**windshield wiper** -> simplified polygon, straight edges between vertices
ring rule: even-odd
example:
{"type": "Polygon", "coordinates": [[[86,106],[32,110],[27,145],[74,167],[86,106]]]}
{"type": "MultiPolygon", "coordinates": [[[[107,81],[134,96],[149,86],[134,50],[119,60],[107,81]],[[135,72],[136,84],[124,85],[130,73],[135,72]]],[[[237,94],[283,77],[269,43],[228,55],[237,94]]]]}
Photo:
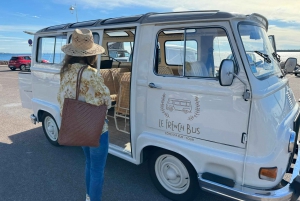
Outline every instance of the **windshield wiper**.
{"type": "Polygon", "coordinates": [[[264,54],[258,51],[254,51],[254,52],[264,58],[264,61],[268,63],[271,63],[271,61],[268,55],[266,54],[264,54]]]}
{"type": "Polygon", "coordinates": [[[275,52],[272,53],[273,58],[277,60],[278,62],[282,61],[280,59],[280,55],[279,55],[275,52]]]}

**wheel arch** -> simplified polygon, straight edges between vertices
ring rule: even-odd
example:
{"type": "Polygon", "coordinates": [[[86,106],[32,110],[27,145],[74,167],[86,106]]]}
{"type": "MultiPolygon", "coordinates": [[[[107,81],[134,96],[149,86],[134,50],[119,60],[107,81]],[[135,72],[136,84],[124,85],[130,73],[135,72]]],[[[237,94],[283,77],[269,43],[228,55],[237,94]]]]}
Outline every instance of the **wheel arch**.
{"type": "Polygon", "coordinates": [[[61,121],[60,110],[58,106],[52,103],[44,101],[37,99],[32,99],[32,102],[34,114],[36,114],[38,122],[40,122],[43,120],[42,118],[45,113],[52,115],[55,120],[57,124],[58,128],[60,128],[61,121]]]}
{"type": "Polygon", "coordinates": [[[186,146],[183,146],[184,143],[181,141],[171,139],[158,136],[153,134],[147,133],[143,133],[138,137],[137,142],[137,151],[137,155],[135,155],[140,157],[136,159],[139,165],[148,159],[149,159],[154,152],[160,149],[170,151],[179,155],[186,159],[193,167],[196,172],[197,172],[195,166],[195,165],[189,156],[190,154],[189,155],[190,150],[186,149],[186,146]]]}
{"type": "Polygon", "coordinates": [[[176,152],[173,150],[169,149],[166,147],[161,147],[153,145],[149,145],[145,147],[144,147],[142,151],[141,152],[141,163],[142,163],[146,161],[150,158],[152,154],[159,150],[164,150],[172,152],[179,155],[184,158],[191,164],[194,169],[195,172],[197,172],[194,165],[192,163],[188,158],[180,153],[176,152]]]}

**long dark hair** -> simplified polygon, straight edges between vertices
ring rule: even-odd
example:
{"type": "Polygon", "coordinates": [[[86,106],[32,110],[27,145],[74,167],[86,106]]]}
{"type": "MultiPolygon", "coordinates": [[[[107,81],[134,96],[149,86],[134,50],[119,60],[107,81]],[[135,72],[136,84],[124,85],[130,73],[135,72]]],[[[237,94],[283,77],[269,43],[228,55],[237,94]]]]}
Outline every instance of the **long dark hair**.
{"type": "Polygon", "coordinates": [[[94,68],[97,68],[97,55],[82,57],[71,56],[66,54],[63,61],[63,67],[61,69],[60,74],[61,80],[63,76],[63,73],[69,70],[70,65],[74,64],[75,63],[84,63],[94,68]]]}

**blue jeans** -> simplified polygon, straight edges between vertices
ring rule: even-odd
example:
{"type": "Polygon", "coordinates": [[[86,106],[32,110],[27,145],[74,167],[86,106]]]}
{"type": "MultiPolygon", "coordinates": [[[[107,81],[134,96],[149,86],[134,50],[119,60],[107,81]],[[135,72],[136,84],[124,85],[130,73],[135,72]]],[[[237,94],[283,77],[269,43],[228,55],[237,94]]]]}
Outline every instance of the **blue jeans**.
{"type": "Polygon", "coordinates": [[[86,189],[91,201],[101,201],[102,192],[102,188],[104,179],[104,170],[108,153],[109,142],[108,131],[101,135],[100,142],[100,146],[98,147],[82,147],[86,158],[85,176],[86,178],[86,189]]]}

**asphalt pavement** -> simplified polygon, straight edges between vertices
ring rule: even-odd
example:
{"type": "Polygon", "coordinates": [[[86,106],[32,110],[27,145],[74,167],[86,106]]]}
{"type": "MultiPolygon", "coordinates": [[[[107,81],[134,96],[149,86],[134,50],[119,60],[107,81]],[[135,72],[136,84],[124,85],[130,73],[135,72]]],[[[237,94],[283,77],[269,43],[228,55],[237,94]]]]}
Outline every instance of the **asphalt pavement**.
{"type": "MultiPolygon", "coordinates": [[[[0,155],[0,201],[85,201],[84,164],[84,156],[80,147],[57,147],[53,146],[49,143],[44,135],[41,124],[34,125],[30,121],[29,117],[32,112],[31,110],[22,108],[19,94],[18,83],[18,75],[19,71],[12,71],[6,66],[0,66],[0,155]]],[[[147,163],[138,166],[109,154],[105,171],[105,178],[103,190],[103,201],[167,201],[168,199],[161,195],[152,184],[150,177],[148,173],[147,163]]],[[[227,199],[203,191],[199,191],[199,195],[195,201],[223,201],[227,199]]],[[[290,84],[298,100],[300,97],[300,77],[296,77],[292,75],[288,75],[290,84]]]]}

